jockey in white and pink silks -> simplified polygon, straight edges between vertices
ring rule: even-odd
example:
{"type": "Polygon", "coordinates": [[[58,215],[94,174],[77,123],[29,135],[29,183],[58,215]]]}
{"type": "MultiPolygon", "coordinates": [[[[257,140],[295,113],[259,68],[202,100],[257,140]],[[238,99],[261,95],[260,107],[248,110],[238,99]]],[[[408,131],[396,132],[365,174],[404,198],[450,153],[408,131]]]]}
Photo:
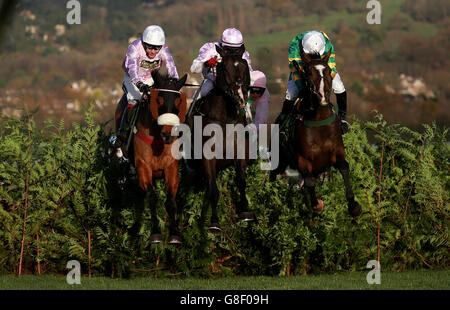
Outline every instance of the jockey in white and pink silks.
{"type": "MultiPolygon", "coordinates": [[[[193,62],[190,69],[192,73],[202,73],[205,80],[200,91],[200,96],[204,97],[211,91],[214,86],[214,82],[216,78],[215,67],[217,63],[221,61],[220,54],[216,51],[215,44],[225,48],[240,48],[243,44],[243,37],[240,31],[235,28],[228,28],[223,33],[220,42],[212,42],[206,43],[200,48],[198,57],[193,62]]],[[[246,60],[248,64],[250,72],[253,71],[248,51],[245,51],[242,58],[246,60]]]]}
{"type": "MultiPolygon", "coordinates": [[[[132,114],[131,111],[141,99],[144,91],[149,91],[154,82],[151,75],[151,72],[165,66],[170,77],[178,79],[178,73],[172,56],[168,48],[165,44],[165,35],[163,30],[160,26],[154,25],[150,25],[144,31],[142,37],[132,42],[129,46],[126,54],[122,63],[122,67],[125,73],[123,80],[123,87],[126,97],[127,105],[121,100],[116,110],[115,119],[115,127],[118,134],[122,139],[126,139],[126,125],[127,119],[132,114]]],[[[115,141],[116,137],[112,136],[111,141],[115,141]]]]}
{"type": "Polygon", "coordinates": [[[250,93],[248,103],[250,104],[250,108],[252,115],[253,122],[258,130],[260,124],[267,124],[269,109],[270,94],[267,88],[267,82],[265,74],[260,71],[256,70],[251,72],[250,93]]]}

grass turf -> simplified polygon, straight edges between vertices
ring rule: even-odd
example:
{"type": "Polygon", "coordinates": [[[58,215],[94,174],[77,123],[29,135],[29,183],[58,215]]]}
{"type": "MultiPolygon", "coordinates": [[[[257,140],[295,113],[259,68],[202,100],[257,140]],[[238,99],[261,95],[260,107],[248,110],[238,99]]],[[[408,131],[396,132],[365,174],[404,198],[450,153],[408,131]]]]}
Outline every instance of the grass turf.
{"type": "Polygon", "coordinates": [[[102,290],[232,290],[333,290],[352,289],[356,290],[377,289],[387,290],[398,289],[423,289],[427,290],[438,289],[448,290],[450,286],[450,271],[436,271],[425,270],[421,271],[412,271],[397,273],[381,272],[381,285],[369,285],[366,281],[367,273],[359,272],[350,272],[333,275],[328,274],[284,277],[235,277],[202,279],[198,278],[158,279],[151,277],[138,277],[131,279],[113,279],[105,277],[94,277],[90,279],[82,275],[80,285],[70,285],[66,283],[66,277],[59,275],[44,275],[40,276],[26,275],[19,277],[11,275],[0,276],[0,290],[90,290],[94,289],[102,290]]]}

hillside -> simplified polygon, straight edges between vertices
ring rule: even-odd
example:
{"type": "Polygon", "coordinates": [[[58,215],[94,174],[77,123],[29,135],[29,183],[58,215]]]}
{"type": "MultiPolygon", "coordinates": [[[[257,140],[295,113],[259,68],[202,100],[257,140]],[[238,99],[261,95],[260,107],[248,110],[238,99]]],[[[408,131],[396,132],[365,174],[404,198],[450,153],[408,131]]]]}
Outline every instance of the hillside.
{"type": "MultiPolygon", "coordinates": [[[[233,0],[222,3],[215,1],[141,1],[135,0],[123,1],[101,0],[82,1],[81,25],[66,24],[66,0],[23,0],[20,5],[3,43],[0,64],[0,111],[8,115],[20,115],[20,109],[40,106],[39,118],[64,118],[69,122],[79,119],[84,106],[91,100],[95,101],[103,122],[110,119],[121,94],[122,69],[121,63],[131,37],[137,37],[148,24],[160,24],[165,30],[169,48],[174,56],[180,74],[187,72],[200,46],[205,42],[218,39],[223,29],[234,26],[241,30],[254,67],[265,72],[269,78],[269,89],[272,95],[270,121],[279,112],[288,77],[287,49],[292,38],[305,30],[320,29],[327,33],[335,45],[338,69],[350,94],[349,111],[365,119],[373,108],[381,111],[389,121],[399,122],[412,127],[435,120],[440,124],[448,126],[450,118],[449,60],[445,53],[449,49],[450,23],[448,0],[436,0],[431,7],[424,1],[400,0],[382,0],[381,25],[370,25],[366,23],[367,1],[291,0],[281,2],[274,0],[233,0]]],[[[192,82],[199,81],[199,76],[190,74],[192,82]]]]}

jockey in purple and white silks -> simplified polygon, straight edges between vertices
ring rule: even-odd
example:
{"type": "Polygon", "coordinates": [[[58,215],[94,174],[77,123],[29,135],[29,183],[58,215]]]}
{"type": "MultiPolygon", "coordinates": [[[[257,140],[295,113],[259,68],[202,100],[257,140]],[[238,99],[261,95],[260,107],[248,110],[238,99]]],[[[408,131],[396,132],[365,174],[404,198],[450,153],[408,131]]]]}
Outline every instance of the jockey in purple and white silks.
{"type": "Polygon", "coordinates": [[[151,76],[151,72],[160,69],[163,64],[166,68],[169,76],[178,79],[178,75],[173,58],[168,48],[165,44],[165,36],[162,28],[156,25],[151,25],[145,29],[143,36],[130,44],[126,55],[123,61],[122,67],[125,73],[123,83],[127,93],[128,104],[134,105],[141,98],[143,90],[148,87],[153,85],[153,80],[151,76]]]}
{"type": "MultiPolygon", "coordinates": [[[[220,54],[216,51],[215,44],[225,48],[240,48],[243,44],[243,37],[240,31],[235,28],[228,28],[223,33],[220,42],[212,42],[206,43],[200,48],[198,57],[193,62],[190,69],[192,73],[202,73],[205,80],[200,90],[200,96],[204,97],[211,91],[214,86],[214,82],[216,78],[215,69],[216,64],[221,61],[220,54]]],[[[245,51],[242,57],[247,61],[251,73],[253,71],[248,51],[245,51]]]]}
{"type": "MultiPolygon", "coordinates": [[[[151,75],[151,71],[158,70],[164,65],[166,68],[169,76],[178,79],[178,75],[173,58],[168,48],[165,44],[165,35],[163,30],[160,26],[154,25],[150,25],[144,31],[142,37],[134,41],[129,45],[128,50],[122,63],[122,67],[125,73],[123,80],[123,87],[127,100],[127,104],[119,103],[116,113],[116,130],[122,139],[126,139],[126,127],[127,120],[132,114],[130,111],[134,109],[136,105],[141,99],[144,91],[149,91],[154,82],[151,75]],[[119,120],[120,125],[117,124],[119,120]]],[[[116,137],[112,136],[112,141],[115,141],[116,137]]]]}

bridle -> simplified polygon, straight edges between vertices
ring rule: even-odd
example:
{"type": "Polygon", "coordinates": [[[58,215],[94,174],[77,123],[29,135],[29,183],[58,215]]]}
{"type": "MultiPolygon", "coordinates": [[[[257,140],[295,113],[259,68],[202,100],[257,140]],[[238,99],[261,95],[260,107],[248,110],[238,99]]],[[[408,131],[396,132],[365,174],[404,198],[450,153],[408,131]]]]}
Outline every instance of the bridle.
{"type": "MultiPolygon", "coordinates": [[[[224,65],[223,62],[217,64],[217,66],[218,76],[221,72],[223,75],[223,80],[226,87],[227,88],[223,88],[224,85],[220,85],[219,89],[228,97],[232,99],[236,104],[236,106],[240,107],[241,108],[245,106],[244,98],[242,90],[243,83],[240,77],[234,84],[235,88],[234,89],[232,84],[231,86],[226,79],[226,76],[230,74],[224,65]]],[[[236,60],[240,62],[240,63],[245,65],[245,63],[240,60],[236,60]]]]}
{"type": "Polygon", "coordinates": [[[180,94],[182,92],[175,90],[166,89],[162,89],[154,88],[160,92],[169,92],[176,93],[180,94]]]}
{"type": "MultiPolygon", "coordinates": [[[[310,110],[314,109],[312,101],[315,100],[320,101],[319,98],[323,96],[323,97],[327,98],[327,93],[331,91],[329,90],[326,92],[324,91],[323,95],[318,91],[316,86],[313,82],[312,84],[310,77],[311,77],[311,73],[310,69],[308,65],[304,65],[302,70],[303,80],[305,85],[305,89],[309,90],[308,91],[308,95],[311,97],[316,97],[314,98],[309,98],[311,101],[310,110]]],[[[321,72],[322,83],[325,83],[325,77],[324,77],[321,72]]],[[[320,104],[320,102],[315,102],[315,106],[316,105],[320,104]]],[[[331,104],[328,100],[327,104],[331,106],[331,104]]]]}
{"type": "MultiPolygon", "coordinates": [[[[316,90],[315,84],[311,82],[310,78],[310,71],[308,66],[305,66],[302,72],[305,85],[305,89],[307,89],[307,94],[304,98],[309,101],[309,106],[306,107],[305,111],[314,111],[316,107],[320,105],[319,100],[319,95],[316,90]],[[318,100],[314,104],[313,100],[318,100]]],[[[327,106],[331,109],[332,113],[331,117],[320,121],[316,121],[304,120],[303,122],[306,127],[317,127],[326,125],[330,124],[334,122],[338,113],[338,108],[337,104],[335,105],[331,104],[331,102],[327,102],[327,106]]]]}
{"type": "MultiPolygon", "coordinates": [[[[181,94],[181,91],[166,89],[155,88],[151,88],[151,89],[158,90],[158,92],[170,92],[174,93],[181,94]]],[[[143,98],[141,100],[142,103],[145,103],[150,97],[150,92],[148,92],[144,94],[148,98],[144,98],[144,95],[143,98]]]]}

